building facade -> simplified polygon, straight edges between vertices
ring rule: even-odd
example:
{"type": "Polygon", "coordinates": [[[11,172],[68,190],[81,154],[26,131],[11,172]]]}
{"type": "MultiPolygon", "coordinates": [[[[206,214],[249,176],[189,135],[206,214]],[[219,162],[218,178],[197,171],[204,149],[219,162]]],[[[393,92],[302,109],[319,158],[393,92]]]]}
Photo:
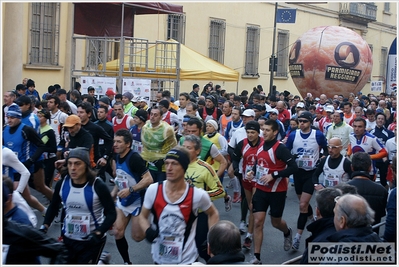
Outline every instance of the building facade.
{"type": "MultiPolygon", "coordinates": [[[[370,80],[384,80],[389,47],[397,34],[397,2],[351,3],[328,2],[309,4],[279,3],[277,8],[289,8],[296,9],[296,23],[278,23],[274,32],[275,2],[184,2],[175,4],[182,5],[184,14],[157,14],[134,16],[134,37],[152,40],[166,40],[170,38],[177,40],[192,49],[240,72],[239,82],[211,81],[215,84],[220,84],[225,91],[241,93],[242,89],[252,93],[252,88],[260,84],[268,94],[271,83],[275,85],[278,91],[287,90],[294,94],[299,94],[290,76],[288,65],[288,54],[293,43],[304,33],[310,29],[319,26],[343,26],[355,31],[369,44],[373,54],[373,68],[370,80]],[[269,61],[272,54],[273,40],[275,40],[274,49],[278,62],[272,83],[270,81],[269,61]]],[[[3,90],[13,89],[25,77],[35,80],[37,89],[43,94],[48,86],[57,83],[68,90],[71,86],[71,64],[72,52],[73,20],[74,3],[2,3],[3,47],[3,90]],[[14,19],[16,13],[21,14],[21,20],[14,19]]],[[[180,92],[190,92],[194,82],[204,86],[208,81],[193,80],[180,82],[180,92]]],[[[83,47],[77,47],[76,55],[85,54],[83,47]]],[[[362,90],[363,94],[370,92],[370,82],[362,90]]],[[[88,63],[83,60],[77,64],[83,65],[88,63]]]]}

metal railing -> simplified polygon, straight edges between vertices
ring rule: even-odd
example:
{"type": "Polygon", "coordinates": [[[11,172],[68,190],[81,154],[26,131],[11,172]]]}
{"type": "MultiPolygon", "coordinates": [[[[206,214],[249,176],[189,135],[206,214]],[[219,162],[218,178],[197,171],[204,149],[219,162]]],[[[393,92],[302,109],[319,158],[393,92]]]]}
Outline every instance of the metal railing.
{"type": "Polygon", "coordinates": [[[369,3],[355,2],[351,3],[340,3],[339,15],[344,16],[348,15],[353,17],[354,18],[358,17],[359,18],[369,21],[376,21],[377,6],[374,3],[369,3]]]}
{"type": "Polygon", "coordinates": [[[130,37],[102,37],[74,36],[72,40],[72,54],[71,75],[73,80],[83,76],[112,77],[116,77],[118,87],[122,89],[122,79],[130,77],[145,79],[150,79],[155,86],[154,90],[167,90],[171,91],[172,95],[178,95],[180,72],[180,43],[176,42],[160,41],[155,41],[151,42],[146,39],[130,37]]]}

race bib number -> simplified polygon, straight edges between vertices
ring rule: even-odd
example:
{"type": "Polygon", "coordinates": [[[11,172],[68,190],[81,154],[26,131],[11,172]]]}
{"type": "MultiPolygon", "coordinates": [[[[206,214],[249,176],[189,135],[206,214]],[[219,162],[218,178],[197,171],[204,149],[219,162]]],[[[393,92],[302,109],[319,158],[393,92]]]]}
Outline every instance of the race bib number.
{"type": "Polygon", "coordinates": [[[261,185],[265,185],[265,183],[261,181],[260,182],[260,178],[268,174],[269,172],[269,168],[266,168],[261,166],[257,166],[256,170],[256,174],[255,179],[256,183],[260,184],[261,185]]]}
{"type": "Polygon", "coordinates": [[[133,139],[132,146],[132,150],[138,153],[141,153],[143,149],[143,146],[141,142],[134,140],[133,139]]]}
{"type": "Polygon", "coordinates": [[[117,186],[119,190],[121,190],[129,187],[128,182],[128,180],[126,176],[121,175],[117,175],[116,180],[115,178],[115,183],[117,186]]]}
{"type": "Polygon", "coordinates": [[[339,182],[339,177],[335,175],[330,174],[326,176],[324,182],[324,186],[327,187],[332,187],[336,186],[339,182]]]}
{"type": "Polygon", "coordinates": [[[254,172],[253,171],[254,166],[252,165],[247,165],[245,169],[244,175],[243,179],[246,180],[248,180],[247,176],[250,172],[254,172]]]}
{"type": "Polygon", "coordinates": [[[160,238],[159,249],[159,256],[162,260],[162,262],[175,263],[177,264],[181,262],[183,245],[184,237],[166,236],[162,236],[162,234],[160,238]]]}
{"type": "Polygon", "coordinates": [[[66,231],[67,235],[73,239],[76,238],[80,238],[78,239],[88,236],[90,233],[90,215],[67,215],[65,219],[66,223],[66,231]]]}
{"type": "Polygon", "coordinates": [[[307,170],[312,170],[314,165],[314,157],[310,155],[302,155],[298,158],[297,163],[298,167],[307,170]]]}

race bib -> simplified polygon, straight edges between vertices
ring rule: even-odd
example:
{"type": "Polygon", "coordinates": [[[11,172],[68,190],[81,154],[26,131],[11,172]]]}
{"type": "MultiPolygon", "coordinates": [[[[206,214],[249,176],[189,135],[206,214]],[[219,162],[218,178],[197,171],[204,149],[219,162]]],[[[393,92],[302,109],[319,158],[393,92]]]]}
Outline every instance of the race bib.
{"type": "Polygon", "coordinates": [[[133,139],[132,146],[132,150],[138,153],[141,153],[143,149],[143,146],[141,142],[134,140],[133,139]]]}
{"type": "Polygon", "coordinates": [[[175,263],[177,264],[181,262],[182,256],[183,245],[184,237],[180,237],[170,236],[161,235],[160,237],[159,246],[159,256],[162,260],[161,262],[175,263]]]}
{"type": "Polygon", "coordinates": [[[253,167],[255,166],[251,165],[247,165],[245,169],[244,175],[243,179],[245,180],[249,180],[247,178],[247,175],[251,172],[253,172],[253,167]]]}
{"type": "Polygon", "coordinates": [[[299,168],[301,168],[305,170],[312,170],[314,165],[314,156],[310,155],[301,155],[297,160],[297,164],[299,168]]]}
{"type": "Polygon", "coordinates": [[[67,236],[73,239],[80,239],[89,235],[90,233],[90,215],[66,215],[65,219],[66,225],[66,232],[67,236]]]}
{"type": "Polygon", "coordinates": [[[120,192],[120,190],[121,190],[129,187],[128,182],[128,181],[127,177],[123,175],[117,174],[117,177],[115,179],[115,183],[117,186],[120,192]]]}
{"type": "Polygon", "coordinates": [[[261,181],[260,182],[260,178],[269,173],[269,168],[266,168],[258,165],[256,169],[256,171],[255,182],[261,185],[265,185],[265,183],[261,181]]]}
{"type": "Polygon", "coordinates": [[[332,187],[336,186],[339,182],[339,180],[340,180],[338,176],[332,174],[328,174],[330,175],[325,176],[324,185],[326,187],[332,187]]]}

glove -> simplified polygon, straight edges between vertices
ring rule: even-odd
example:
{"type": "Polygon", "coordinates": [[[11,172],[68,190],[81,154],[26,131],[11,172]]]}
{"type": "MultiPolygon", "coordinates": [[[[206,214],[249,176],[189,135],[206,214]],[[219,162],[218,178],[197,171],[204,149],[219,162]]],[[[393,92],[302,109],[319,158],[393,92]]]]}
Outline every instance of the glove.
{"type": "Polygon", "coordinates": [[[159,234],[159,231],[158,226],[155,230],[150,226],[146,231],[146,238],[151,244],[155,239],[156,238],[157,238],[159,234]]]}
{"type": "Polygon", "coordinates": [[[94,232],[90,234],[84,238],[82,238],[88,240],[89,243],[95,245],[99,243],[100,242],[101,242],[102,235],[98,235],[94,232]]]}

